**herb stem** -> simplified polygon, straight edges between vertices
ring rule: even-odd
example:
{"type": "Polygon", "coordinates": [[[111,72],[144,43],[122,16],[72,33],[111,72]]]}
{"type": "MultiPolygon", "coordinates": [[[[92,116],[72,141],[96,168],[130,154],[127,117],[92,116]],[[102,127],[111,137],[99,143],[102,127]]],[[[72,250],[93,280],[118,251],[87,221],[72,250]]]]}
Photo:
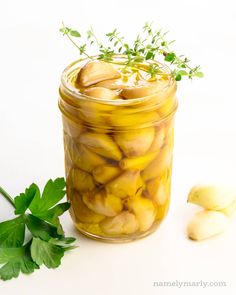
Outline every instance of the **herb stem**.
{"type": "MultiPolygon", "coordinates": [[[[80,50],[80,48],[73,40],[70,36],[71,35],[66,34],[66,35],[71,42],[75,45],[78,50],[80,50]]],[[[83,52],[85,55],[86,56],[90,59],[94,59],[92,57],[85,52],[83,52]]]]}
{"type": "Polygon", "coordinates": [[[15,209],[15,205],[14,201],[8,193],[0,186],[0,194],[12,205],[15,209]]]}
{"type": "Polygon", "coordinates": [[[103,45],[102,44],[98,39],[95,33],[94,32],[92,25],[90,28],[90,32],[92,35],[97,45],[101,48],[103,48],[103,45]]]}
{"type": "MultiPolygon", "coordinates": [[[[128,68],[137,68],[149,60],[155,61],[156,55],[164,59],[164,62],[169,63],[171,72],[169,75],[175,78],[176,81],[180,81],[183,75],[191,79],[195,77],[203,78],[203,74],[200,70],[200,66],[192,67],[188,64],[189,60],[183,55],[178,55],[169,47],[175,40],[168,42],[165,37],[168,32],[162,32],[162,30],[153,30],[152,24],[146,23],[143,28],[144,38],[138,34],[131,47],[128,43],[126,43],[124,38],[116,28],[113,31],[106,34],[109,42],[108,46],[104,46],[97,37],[91,26],[87,34],[87,41],[92,45],[94,44],[99,52],[98,57],[91,57],[86,51],[86,44],[80,46],[72,39],[75,37],[81,38],[81,34],[77,31],[67,27],[63,26],[60,30],[72,43],[79,51],[81,56],[83,54],[88,58],[94,60],[98,59],[109,63],[118,64],[114,61],[113,57],[117,55],[122,55],[126,56],[127,61],[122,64],[124,72],[128,68]]],[[[162,75],[164,74],[159,64],[154,65],[149,63],[149,67],[142,70],[148,73],[153,79],[158,75],[162,75]]]]}
{"type": "MultiPolygon", "coordinates": [[[[69,32],[65,33],[65,34],[67,37],[80,52],[81,50],[81,49],[76,43],[75,41],[74,43],[74,41],[68,33],[69,32]]],[[[83,50],[83,54],[89,58],[90,59],[94,59],[92,57],[85,52],[83,50]]],[[[62,22],[62,25],[65,30],[66,28],[64,24],[64,22],[62,22]]]]}
{"type": "MultiPolygon", "coordinates": [[[[108,62],[111,64],[118,65],[119,67],[119,65],[123,66],[125,65],[130,67],[128,68],[130,68],[137,71],[140,70],[145,71],[143,72],[149,73],[148,68],[146,68],[142,67],[142,64],[137,63],[127,64],[129,63],[120,62],[116,62],[112,60],[108,62]]],[[[162,72],[158,73],[154,73],[157,75],[165,75],[163,74],[165,73],[162,72]]],[[[166,76],[169,76],[169,74],[165,74],[166,76]]]]}
{"type": "Polygon", "coordinates": [[[125,43],[121,40],[123,39],[119,37],[118,34],[119,33],[115,34],[114,33],[113,38],[117,40],[120,44],[121,45],[124,47],[125,47],[125,43]]]}
{"type": "MultiPolygon", "coordinates": [[[[188,65],[186,61],[183,60],[179,57],[177,56],[175,57],[178,63],[181,64],[181,63],[185,65],[185,67],[189,69],[191,71],[193,71],[193,68],[192,68],[188,65]]],[[[172,52],[171,51],[167,43],[167,41],[165,46],[168,52],[172,52]]],[[[162,35],[160,33],[160,37],[163,42],[165,42],[165,41],[162,35]]],[[[162,53],[163,55],[163,52],[162,53]]]]}

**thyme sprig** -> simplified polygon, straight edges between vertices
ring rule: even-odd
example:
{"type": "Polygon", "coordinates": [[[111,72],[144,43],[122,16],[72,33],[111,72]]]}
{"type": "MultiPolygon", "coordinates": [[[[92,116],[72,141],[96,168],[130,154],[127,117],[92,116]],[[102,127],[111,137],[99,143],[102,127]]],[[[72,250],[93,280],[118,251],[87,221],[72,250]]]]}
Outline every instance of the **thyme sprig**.
{"type": "MultiPolygon", "coordinates": [[[[76,47],[79,51],[80,55],[84,55],[92,60],[94,58],[87,53],[87,45],[95,46],[97,51],[98,51],[97,58],[106,62],[115,63],[114,58],[115,55],[120,54],[125,55],[126,59],[124,64],[126,68],[129,67],[138,68],[147,61],[158,61],[168,63],[171,70],[171,74],[175,79],[176,81],[180,81],[184,75],[190,79],[194,77],[202,78],[203,74],[200,70],[200,66],[196,66],[194,67],[190,66],[190,60],[183,55],[177,55],[170,46],[176,41],[174,40],[169,41],[165,38],[168,33],[161,30],[154,30],[151,23],[145,23],[142,34],[138,34],[134,41],[130,46],[125,40],[125,39],[117,29],[115,29],[105,35],[109,45],[104,45],[98,38],[94,32],[93,28],[88,29],[86,37],[87,43],[79,45],[74,41],[74,38],[81,38],[81,34],[75,30],[64,26],[64,23],[60,30],[76,47]]],[[[163,68],[157,63],[150,63],[148,67],[142,69],[148,73],[152,79],[158,75],[163,74],[163,68]]]]}

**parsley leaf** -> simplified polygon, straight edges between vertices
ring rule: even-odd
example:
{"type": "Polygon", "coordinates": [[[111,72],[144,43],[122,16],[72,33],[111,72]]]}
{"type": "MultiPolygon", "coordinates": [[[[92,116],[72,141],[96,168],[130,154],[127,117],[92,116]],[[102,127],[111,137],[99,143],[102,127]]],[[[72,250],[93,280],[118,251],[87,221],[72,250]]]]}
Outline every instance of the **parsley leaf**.
{"type": "Polygon", "coordinates": [[[46,221],[57,228],[57,232],[60,236],[61,235],[63,234],[63,230],[60,224],[59,217],[60,216],[66,211],[69,209],[70,205],[70,204],[66,202],[67,203],[62,203],[57,205],[51,209],[48,210],[44,212],[42,212],[36,215],[38,217],[46,221]]]}
{"type": "Polygon", "coordinates": [[[0,264],[1,264],[5,263],[0,270],[0,278],[3,280],[8,280],[12,278],[16,278],[18,277],[20,272],[27,274],[33,273],[35,269],[38,269],[39,267],[32,259],[30,255],[30,244],[31,242],[30,242],[23,247],[13,248],[0,248],[0,264]]]}
{"type": "Polygon", "coordinates": [[[64,190],[65,186],[65,182],[64,178],[58,178],[54,181],[50,179],[47,183],[43,191],[42,196],[41,198],[40,195],[36,195],[30,205],[29,208],[32,213],[37,215],[37,214],[49,209],[53,206],[57,204],[65,195],[66,191],[64,190]]]}
{"type": "Polygon", "coordinates": [[[69,237],[65,237],[63,229],[59,219],[62,214],[70,208],[69,202],[59,203],[65,195],[65,182],[64,178],[56,178],[58,179],[48,181],[45,186],[41,197],[40,190],[37,185],[33,183],[13,200],[4,189],[0,188],[0,192],[9,202],[15,209],[16,218],[6,221],[0,223],[0,279],[7,280],[18,277],[20,272],[27,274],[31,273],[41,265],[43,264],[49,268],[57,268],[61,263],[61,259],[66,251],[76,248],[71,244],[75,242],[75,238],[69,237]],[[25,236],[26,226],[31,236],[27,237],[28,243],[25,243],[25,236]],[[27,212],[28,208],[31,213],[27,212]]]}
{"type": "Polygon", "coordinates": [[[0,247],[17,247],[22,246],[25,236],[25,225],[23,216],[22,216],[17,217],[17,218],[0,223],[0,247]]]}
{"type": "Polygon", "coordinates": [[[76,239],[72,237],[61,237],[59,238],[54,238],[50,239],[50,241],[49,242],[54,245],[60,246],[66,251],[67,251],[77,248],[77,246],[73,245],[69,245],[73,243],[74,243],[76,239]]]}
{"type": "Polygon", "coordinates": [[[20,195],[15,197],[14,201],[16,210],[15,209],[15,214],[21,214],[25,213],[25,212],[31,203],[34,198],[37,199],[39,198],[40,194],[40,193],[39,189],[37,185],[33,183],[29,188],[26,188],[25,193],[21,193],[20,195]]]}
{"type": "Polygon", "coordinates": [[[32,244],[31,247],[31,256],[32,258],[39,266],[43,264],[49,268],[54,268],[58,267],[61,263],[61,259],[64,255],[65,250],[63,248],[46,241],[44,241],[38,238],[33,238],[32,244]]]}
{"type": "Polygon", "coordinates": [[[12,260],[18,257],[19,256],[21,256],[23,252],[23,247],[8,248],[4,248],[0,247],[0,264],[2,264],[8,262],[10,260],[12,260]]]}
{"type": "Polygon", "coordinates": [[[50,240],[50,238],[54,237],[52,238],[60,237],[57,233],[57,229],[46,222],[33,215],[30,214],[25,217],[26,221],[26,225],[28,229],[34,237],[38,237],[46,241],[50,240]]]}

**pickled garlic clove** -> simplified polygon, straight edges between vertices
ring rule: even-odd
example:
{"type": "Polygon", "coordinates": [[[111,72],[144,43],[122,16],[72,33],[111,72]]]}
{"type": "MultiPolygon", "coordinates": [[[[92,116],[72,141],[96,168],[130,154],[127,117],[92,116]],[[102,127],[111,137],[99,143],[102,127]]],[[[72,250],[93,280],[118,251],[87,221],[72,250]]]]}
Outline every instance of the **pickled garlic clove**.
{"type": "Polygon", "coordinates": [[[156,178],[149,180],[146,184],[146,188],[145,192],[148,197],[152,200],[159,206],[165,205],[167,201],[168,203],[170,192],[170,181],[168,178],[165,182],[161,180],[159,179],[161,178],[156,178]]]}
{"type": "Polygon", "coordinates": [[[101,126],[101,125],[107,128],[107,114],[114,110],[115,106],[109,105],[104,103],[100,103],[94,100],[89,100],[91,101],[86,100],[84,100],[79,101],[79,110],[78,115],[80,119],[90,125],[95,126],[101,126]]]}
{"type": "Polygon", "coordinates": [[[131,197],[135,195],[139,189],[143,187],[143,182],[140,176],[140,171],[132,170],[123,173],[119,176],[107,184],[106,184],[105,188],[107,192],[116,196],[122,199],[127,197],[129,196],[131,197]]]}
{"type": "Polygon", "coordinates": [[[99,183],[104,184],[110,181],[122,173],[122,171],[119,167],[115,166],[107,165],[103,165],[95,168],[92,173],[95,180],[99,183]]]}
{"type": "Polygon", "coordinates": [[[70,195],[70,199],[71,205],[70,210],[72,217],[75,221],[76,223],[80,222],[91,223],[95,224],[98,223],[105,218],[105,216],[100,214],[97,214],[95,213],[86,206],[82,200],[81,196],[77,193],[76,192],[72,192],[70,195]]]}
{"type": "Polygon", "coordinates": [[[120,96],[126,99],[132,99],[139,98],[151,95],[156,93],[159,89],[160,88],[157,82],[146,82],[145,80],[145,82],[139,85],[131,86],[126,88],[121,91],[120,96]]]}
{"type": "Polygon", "coordinates": [[[192,188],[189,194],[188,198],[188,202],[191,203],[198,205],[206,209],[211,210],[220,210],[224,209],[230,205],[230,204],[236,200],[236,190],[228,187],[220,186],[211,186],[197,185],[192,188]]]}
{"type": "Polygon", "coordinates": [[[81,233],[81,231],[84,232],[99,236],[102,236],[103,234],[100,228],[99,223],[98,224],[82,223],[78,223],[74,225],[76,226],[76,227],[81,233]]]}
{"type": "Polygon", "coordinates": [[[103,220],[100,224],[100,226],[103,232],[107,234],[113,235],[126,234],[131,234],[137,231],[139,226],[136,218],[133,214],[126,211],[125,211],[112,218],[107,218],[103,220]]]}
{"type": "Polygon", "coordinates": [[[152,202],[148,199],[139,196],[135,196],[135,197],[128,200],[127,205],[128,209],[135,214],[136,217],[139,223],[139,227],[140,231],[145,231],[149,229],[152,225],[154,222],[156,215],[156,211],[154,206],[152,202]]]}
{"type": "Polygon", "coordinates": [[[159,126],[161,127],[157,128],[156,129],[153,141],[150,147],[150,150],[148,151],[155,151],[159,149],[163,146],[165,139],[166,135],[166,131],[164,127],[165,126],[159,126]]]}
{"type": "Polygon", "coordinates": [[[116,94],[116,93],[109,89],[102,87],[92,87],[84,90],[83,93],[84,94],[91,97],[104,99],[105,100],[111,100],[119,98],[116,94]]]}
{"type": "Polygon", "coordinates": [[[176,101],[174,96],[170,96],[172,97],[169,97],[163,101],[162,105],[158,108],[158,112],[162,118],[163,117],[164,117],[170,114],[176,106],[176,101]]]}
{"type": "Polygon", "coordinates": [[[160,115],[156,112],[154,111],[145,113],[145,116],[141,113],[126,114],[124,117],[124,113],[121,111],[117,110],[117,111],[113,113],[107,121],[107,123],[114,127],[121,127],[124,129],[132,129],[132,132],[136,129],[142,128],[146,126],[154,123],[160,120],[160,115]]]}
{"type": "Polygon", "coordinates": [[[187,228],[187,233],[189,238],[194,240],[198,240],[198,241],[206,239],[219,234],[225,231],[228,225],[229,221],[228,217],[226,217],[223,213],[216,211],[211,211],[205,210],[195,214],[193,218],[190,222],[187,228]]]}
{"type": "Polygon", "coordinates": [[[89,173],[76,168],[71,168],[73,169],[70,169],[69,175],[67,179],[67,184],[80,192],[84,191],[93,190],[95,186],[92,176],[89,173]]]}
{"type": "Polygon", "coordinates": [[[172,157],[172,145],[166,145],[157,156],[141,173],[142,178],[144,181],[149,180],[156,177],[160,176],[161,173],[166,169],[171,167],[172,157]]]}
{"type": "Polygon", "coordinates": [[[105,189],[100,191],[101,192],[93,193],[95,192],[89,193],[85,193],[83,196],[83,200],[87,207],[96,213],[111,217],[116,215],[120,212],[122,211],[123,206],[120,198],[118,198],[115,196],[111,194],[106,193],[105,189]]]}
{"type": "Polygon", "coordinates": [[[120,161],[119,164],[120,167],[125,170],[142,170],[150,164],[154,159],[157,156],[158,152],[153,152],[155,153],[147,153],[146,155],[134,158],[125,158],[120,161]]]}
{"type": "Polygon", "coordinates": [[[114,69],[111,64],[107,63],[103,61],[99,61],[95,60],[97,61],[91,61],[89,62],[79,71],[76,82],[83,87],[87,87],[91,85],[95,84],[101,81],[118,78],[121,76],[119,72],[114,69]]]}
{"type": "Polygon", "coordinates": [[[168,120],[164,123],[164,125],[166,136],[166,137],[170,136],[174,136],[172,135],[174,131],[174,120],[172,119],[170,119],[168,120]]]}
{"type": "Polygon", "coordinates": [[[118,132],[114,134],[114,138],[119,147],[120,147],[127,157],[132,157],[141,156],[145,154],[148,150],[153,142],[155,131],[154,127],[151,127],[147,128],[143,128],[126,132],[118,132]]]}
{"type": "Polygon", "coordinates": [[[82,133],[84,128],[81,123],[81,122],[79,123],[75,122],[64,116],[63,117],[63,129],[66,134],[73,138],[78,138],[81,133],[82,133]]]}
{"type": "Polygon", "coordinates": [[[112,90],[122,89],[128,86],[124,85],[120,79],[112,79],[110,80],[105,80],[100,82],[95,85],[96,87],[99,86],[97,87],[102,87],[112,90]]]}
{"type": "Polygon", "coordinates": [[[169,209],[170,202],[169,201],[167,202],[163,205],[158,205],[156,208],[156,217],[157,221],[161,222],[167,214],[169,209]]]}
{"type": "Polygon", "coordinates": [[[91,151],[87,148],[81,144],[77,144],[72,141],[72,143],[70,140],[70,143],[68,147],[68,151],[72,162],[75,165],[79,168],[87,172],[92,172],[94,168],[98,166],[103,165],[107,163],[104,158],[103,158],[97,154],[91,151]]]}
{"type": "Polygon", "coordinates": [[[80,143],[84,144],[86,146],[91,150],[97,154],[101,155],[102,156],[110,158],[114,160],[119,160],[122,158],[122,154],[118,146],[112,139],[109,135],[100,133],[84,132],[86,133],[81,134],[79,138],[80,143]]]}
{"type": "Polygon", "coordinates": [[[102,236],[103,234],[101,229],[99,225],[99,223],[95,224],[89,223],[79,223],[75,224],[75,225],[79,231],[83,233],[83,232],[91,234],[98,236],[102,236]]]}

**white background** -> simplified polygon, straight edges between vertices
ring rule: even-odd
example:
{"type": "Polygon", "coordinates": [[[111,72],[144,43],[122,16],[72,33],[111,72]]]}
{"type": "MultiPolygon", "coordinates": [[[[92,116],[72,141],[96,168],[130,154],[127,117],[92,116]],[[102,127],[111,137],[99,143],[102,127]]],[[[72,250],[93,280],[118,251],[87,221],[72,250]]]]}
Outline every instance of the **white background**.
{"type": "MultiPolygon", "coordinates": [[[[7,282],[0,281],[0,295],[57,294],[106,295],[135,294],[139,295],[168,294],[236,294],[235,274],[236,268],[236,222],[232,219],[232,224],[227,233],[207,241],[197,243],[187,240],[185,231],[187,222],[197,208],[186,203],[187,194],[192,185],[201,182],[235,182],[236,160],[236,89],[236,9],[233,0],[217,1],[202,0],[194,1],[175,0],[115,1],[101,0],[53,1],[1,0],[0,15],[0,184],[14,196],[33,182],[37,182],[41,187],[48,179],[64,175],[61,119],[57,104],[60,73],[67,64],[78,58],[78,51],[57,32],[62,20],[69,26],[85,30],[92,24],[96,31],[103,33],[117,27],[127,36],[128,40],[141,28],[145,21],[155,21],[155,24],[171,31],[170,37],[177,40],[176,48],[191,58],[195,64],[201,64],[206,77],[192,82],[182,81],[178,88],[179,108],[176,119],[176,130],[171,208],[168,216],[156,233],[145,239],[133,243],[117,245],[105,244],[87,239],[76,233],[68,216],[63,217],[63,224],[68,235],[77,235],[79,248],[65,255],[61,267],[56,270],[41,269],[30,276],[21,275],[18,279],[7,282]],[[163,288],[153,287],[153,281],[224,281],[229,285],[225,288],[163,288]]],[[[0,203],[0,221],[12,216],[10,206],[2,199],[0,203]]]]}

